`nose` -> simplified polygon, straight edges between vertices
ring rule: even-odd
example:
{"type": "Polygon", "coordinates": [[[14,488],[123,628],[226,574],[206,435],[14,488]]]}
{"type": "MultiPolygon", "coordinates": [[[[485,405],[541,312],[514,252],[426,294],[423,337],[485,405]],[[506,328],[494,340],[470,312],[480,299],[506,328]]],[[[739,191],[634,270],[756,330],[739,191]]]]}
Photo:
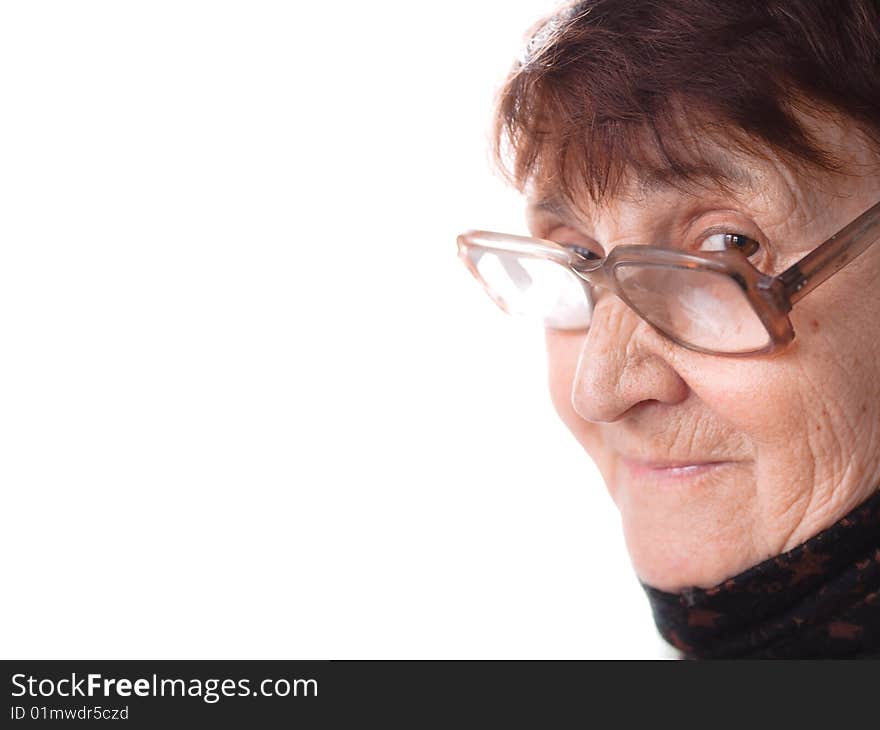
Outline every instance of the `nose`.
{"type": "Polygon", "coordinates": [[[583,339],[572,385],[572,406],[580,417],[590,422],[611,422],[619,419],[637,404],[648,401],[656,401],[669,405],[677,404],[687,398],[689,387],[670,362],[669,352],[675,345],[645,322],[620,299],[606,291],[596,303],[590,326],[583,339]]]}

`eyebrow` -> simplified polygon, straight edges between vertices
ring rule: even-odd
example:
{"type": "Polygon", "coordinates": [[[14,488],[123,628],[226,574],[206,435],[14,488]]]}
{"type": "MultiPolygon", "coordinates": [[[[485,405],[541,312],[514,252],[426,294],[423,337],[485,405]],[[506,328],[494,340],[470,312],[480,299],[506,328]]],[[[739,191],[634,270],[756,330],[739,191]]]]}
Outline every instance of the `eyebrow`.
{"type": "MultiPolygon", "coordinates": [[[[730,198],[730,191],[719,184],[719,180],[724,180],[737,187],[754,193],[760,187],[755,176],[744,168],[728,160],[716,157],[710,164],[685,175],[666,170],[653,172],[639,181],[638,188],[641,195],[648,195],[677,190],[685,194],[697,196],[701,192],[712,191],[724,193],[730,198]]],[[[578,224],[580,218],[557,192],[547,192],[538,196],[528,207],[533,211],[547,213],[570,225],[578,224]]]]}
{"type": "Polygon", "coordinates": [[[529,203],[529,208],[533,210],[543,212],[554,216],[568,223],[575,222],[576,218],[572,214],[570,207],[565,203],[556,194],[550,194],[541,197],[529,203]]]}
{"type": "Polygon", "coordinates": [[[706,163],[695,167],[685,174],[666,169],[655,171],[640,182],[640,191],[645,192],[655,192],[673,188],[686,189],[690,187],[696,188],[702,186],[709,189],[717,189],[722,188],[718,181],[725,181],[737,187],[753,192],[757,191],[759,187],[756,177],[747,169],[728,158],[717,156],[707,158],[706,163]]]}

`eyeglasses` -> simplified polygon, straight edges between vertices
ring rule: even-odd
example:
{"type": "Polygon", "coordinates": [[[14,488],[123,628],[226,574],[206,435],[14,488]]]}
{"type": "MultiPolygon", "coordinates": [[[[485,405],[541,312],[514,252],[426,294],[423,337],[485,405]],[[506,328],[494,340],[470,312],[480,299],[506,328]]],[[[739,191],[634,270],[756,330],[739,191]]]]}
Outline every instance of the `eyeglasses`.
{"type": "Polygon", "coordinates": [[[793,305],[867,249],[880,235],[880,201],[776,277],[760,271],[737,249],[697,253],[646,245],[618,245],[603,259],[588,258],[589,252],[578,247],[530,237],[475,230],[461,234],[457,239],[459,256],[494,301],[507,313],[534,318],[548,328],[576,331],[590,327],[597,288],[609,289],[652,327],[682,347],[704,353],[732,356],[749,356],[778,353],[793,342],[795,334],[788,314],[793,305]]]}

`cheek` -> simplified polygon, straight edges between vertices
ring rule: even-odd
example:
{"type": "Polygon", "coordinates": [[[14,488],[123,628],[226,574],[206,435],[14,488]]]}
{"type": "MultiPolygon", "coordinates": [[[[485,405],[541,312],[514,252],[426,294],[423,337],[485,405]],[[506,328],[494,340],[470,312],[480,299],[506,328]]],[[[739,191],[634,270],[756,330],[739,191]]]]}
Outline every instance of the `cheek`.
{"type": "Polygon", "coordinates": [[[691,357],[685,354],[675,366],[705,407],[727,422],[734,429],[748,435],[755,445],[793,451],[821,439],[834,437],[833,411],[837,411],[851,418],[870,409],[860,409],[865,401],[873,404],[880,389],[880,348],[876,345],[880,337],[880,329],[876,321],[859,321],[857,316],[841,317],[815,304],[822,302],[817,298],[816,302],[804,301],[791,315],[797,338],[793,347],[775,358],[736,359],[691,357]]]}
{"type": "Polygon", "coordinates": [[[710,434],[735,456],[746,459],[754,459],[756,468],[761,473],[774,463],[773,473],[779,468],[790,469],[797,460],[786,458],[780,461],[780,455],[793,454],[800,449],[807,423],[813,417],[804,406],[809,402],[804,393],[805,383],[793,361],[783,357],[777,360],[712,358],[689,361],[688,365],[679,367],[678,371],[688,384],[693,400],[689,415],[699,423],[699,431],[710,434]]]}
{"type": "Polygon", "coordinates": [[[810,492],[839,482],[843,474],[842,464],[849,463],[855,454],[841,452],[849,449],[854,440],[850,424],[859,422],[860,418],[877,417],[877,412],[860,412],[867,391],[871,403],[878,390],[875,384],[868,388],[864,368],[854,367],[853,357],[841,358],[831,337],[812,324],[818,319],[804,307],[802,322],[794,322],[798,335],[798,345],[775,358],[744,360],[716,358],[704,363],[689,360],[679,370],[698,400],[706,423],[717,429],[717,437],[729,442],[732,452],[754,459],[755,491],[765,515],[778,515],[789,505],[804,503],[810,492]]]}
{"type": "Polygon", "coordinates": [[[775,401],[779,391],[773,387],[773,374],[764,363],[753,361],[739,361],[717,358],[700,366],[699,362],[691,368],[683,368],[679,370],[702,407],[729,424],[735,430],[752,434],[768,424],[767,414],[776,412],[777,406],[775,401]]]}
{"type": "Polygon", "coordinates": [[[577,414],[572,405],[572,394],[574,379],[585,334],[581,333],[547,329],[545,337],[547,356],[548,385],[553,406],[564,423],[582,445],[595,456],[594,446],[598,436],[597,426],[586,421],[577,414]]]}
{"type": "Polygon", "coordinates": [[[565,419],[566,408],[571,409],[571,396],[574,373],[577,365],[578,349],[570,334],[547,329],[545,334],[548,374],[548,383],[553,404],[559,414],[565,419]]]}

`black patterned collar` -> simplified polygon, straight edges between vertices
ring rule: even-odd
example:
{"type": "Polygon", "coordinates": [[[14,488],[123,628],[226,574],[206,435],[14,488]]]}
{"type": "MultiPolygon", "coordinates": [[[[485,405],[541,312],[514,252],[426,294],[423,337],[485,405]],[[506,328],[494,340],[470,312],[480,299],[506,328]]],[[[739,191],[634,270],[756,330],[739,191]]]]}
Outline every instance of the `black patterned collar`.
{"type": "Polygon", "coordinates": [[[804,658],[877,656],[880,651],[880,490],[839,521],[789,552],[770,558],[710,589],[695,588],[676,593],[664,592],[644,584],[660,634],[681,651],[684,658],[804,658]]]}

